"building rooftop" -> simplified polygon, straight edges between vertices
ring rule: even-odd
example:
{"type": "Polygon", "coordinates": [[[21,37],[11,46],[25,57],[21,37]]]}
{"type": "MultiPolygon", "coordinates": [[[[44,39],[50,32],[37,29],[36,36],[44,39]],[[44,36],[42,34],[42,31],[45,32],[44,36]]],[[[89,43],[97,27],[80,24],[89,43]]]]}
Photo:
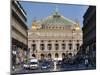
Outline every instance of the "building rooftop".
{"type": "Polygon", "coordinates": [[[77,23],[75,22],[74,22],[71,20],[67,18],[66,18],[58,12],[56,11],[50,16],[49,16],[41,21],[42,24],[47,25],[72,25],[77,23]]]}

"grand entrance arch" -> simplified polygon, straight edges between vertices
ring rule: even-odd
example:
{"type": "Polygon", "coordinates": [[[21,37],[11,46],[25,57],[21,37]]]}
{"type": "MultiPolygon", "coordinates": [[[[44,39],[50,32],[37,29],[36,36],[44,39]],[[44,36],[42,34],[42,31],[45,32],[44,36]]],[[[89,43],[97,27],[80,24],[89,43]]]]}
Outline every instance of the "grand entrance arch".
{"type": "Polygon", "coordinates": [[[62,53],[62,59],[65,58],[65,53],[62,53]]]}
{"type": "Polygon", "coordinates": [[[49,52],[48,57],[49,60],[50,58],[51,60],[52,56],[49,52]]]}
{"type": "Polygon", "coordinates": [[[72,57],[72,53],[69,53],[68,56],[70,59],[72,57]]]}
{"type": "Polygon", "coordinates": [[[32,57],[36,58],[36,56],[33,52],[32,57]]]}
{"type": "Polygon", "coordinates": [[[58,58],[59,56],[59,54],[57,53],[55,53],[55,58],[58,58]]]}
{"type": "Polygon", "coordinates": [[[41,54],[41,60],[45,59],[44,58],[44,54],[41,54]]]}

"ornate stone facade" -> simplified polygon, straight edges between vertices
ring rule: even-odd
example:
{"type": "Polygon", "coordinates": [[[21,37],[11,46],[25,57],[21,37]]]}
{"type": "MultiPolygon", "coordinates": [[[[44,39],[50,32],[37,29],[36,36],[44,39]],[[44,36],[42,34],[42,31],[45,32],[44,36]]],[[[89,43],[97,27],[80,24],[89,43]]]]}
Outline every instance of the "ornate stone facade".
{"type": "Polygon", "coordinates": [[[34,56],[35,57],[40,60],[43,59],[50,59],[50,58],[54,60],[62,60],[62,58],[69,54],[70,55],[74,57],[77,53],[79,51],[80,47],[82,44],[82,31],[80,27],[79,23],[77,23],[68,19],[61,15],[58,11],[54,11],[54,13],[50,16],[49,16],[46,18],[42,20],[38,21],[34,20],[32,24],[32,29],[31,27],[28,31],[28,46],[30,50],[30,57],[34,56]]]}

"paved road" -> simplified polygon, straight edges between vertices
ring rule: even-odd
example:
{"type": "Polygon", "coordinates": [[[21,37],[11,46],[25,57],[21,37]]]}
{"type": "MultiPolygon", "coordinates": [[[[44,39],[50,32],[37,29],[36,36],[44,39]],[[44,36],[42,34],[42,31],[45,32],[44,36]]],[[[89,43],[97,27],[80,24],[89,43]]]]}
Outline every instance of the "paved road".
{"type": "Polygon", "coordinates": [[[56,70],[53,69],[55,68],[42,69],[40,68],[32,70],[28,69],[20,68],[22,67],[15,69],[17,70],[13,72],[18,74],[20,74],[18,73],[23,74],[27,73],[25,74],[30,73],[36,73],[47,72],[60,71],[70,71],[79,70],[92,69],[96,69],[92,67],[87,67],[83,64],[77,64],[79,65],[73,64],[75,65],[64,65],[64,67],[61,67],[61,65],[58,65],[56,70]]]}
{"type": "Polygon", "coordinates": [[[30,69],[19,68],[21,69],[17,69],[16,71],[13,71],[13,73],[21,74],[20,73],[22,74],[27,73],[25,74],[30,73],[37,73],[46,72],[50,72],[54,70],[52,68],[48,69],[40,69],[40,68],[32,70],[30,69]]]}
{"type": "Polygon", "coordinates": [[[77,64],[79,65],[73,64],[75,65],[68,65],[64,67],[60,67],[60,71],[69,71],[80,70],[84,70],[95,69],[95,67],[88,66],[87,68],[84,64],[77,64]]]}
{"type": "Polygon", "coordinates": [[[53,66],[53,62],[50,62],[50,68],[46,68],[46,69],[41,68],[42,63],[43,62],[39,63],[39,68],[37,69],[32,69],[34,70],[30,69],[25,69],[21,67],[18,67],[15,69],[16,70],[11,73],[15,73],[19,74],[22,73],[20,74],[27,73],[25,74],[30,73],[38,73],[45,72],[49,72],[54,70],[53,66]]]}

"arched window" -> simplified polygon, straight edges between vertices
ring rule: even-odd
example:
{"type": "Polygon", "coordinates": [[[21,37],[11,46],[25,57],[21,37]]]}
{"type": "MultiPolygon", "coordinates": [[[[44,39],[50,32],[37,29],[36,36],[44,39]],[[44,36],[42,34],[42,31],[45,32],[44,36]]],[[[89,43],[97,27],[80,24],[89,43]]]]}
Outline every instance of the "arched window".
{"type": "Polygon", "coordinates": [[[49,52],[48,57],[49,58],[51,58],[51,54],[49,52]]]}
{"type": "Polygon", "coordinates": [[[59,56],[57,52],[55,55],[55,58],[58,58],[59,56]]]}
{"type": "Polygon", "coordinates": [[[32,57],[36,57],[35,54],[32,54],[32,57]]]}
{"type": "Polygon", "coordinates": [[[65,53],[62,53],[62,58],[65,58],[65,53]]]}
{"type": "Polygon", "coordinates": [[[72,53],[69,53],[69,55],[72,55],[72,53]]]}
{"type": "Polygon", "coordinates": [[[41,60],[44,59],[44,54],[41,54],[41,60]]]}
{"type": "Polygon", "coordinates": [[[72,53],[70,53],[68,55],[70,59],[72,57],[72,53]]]}

